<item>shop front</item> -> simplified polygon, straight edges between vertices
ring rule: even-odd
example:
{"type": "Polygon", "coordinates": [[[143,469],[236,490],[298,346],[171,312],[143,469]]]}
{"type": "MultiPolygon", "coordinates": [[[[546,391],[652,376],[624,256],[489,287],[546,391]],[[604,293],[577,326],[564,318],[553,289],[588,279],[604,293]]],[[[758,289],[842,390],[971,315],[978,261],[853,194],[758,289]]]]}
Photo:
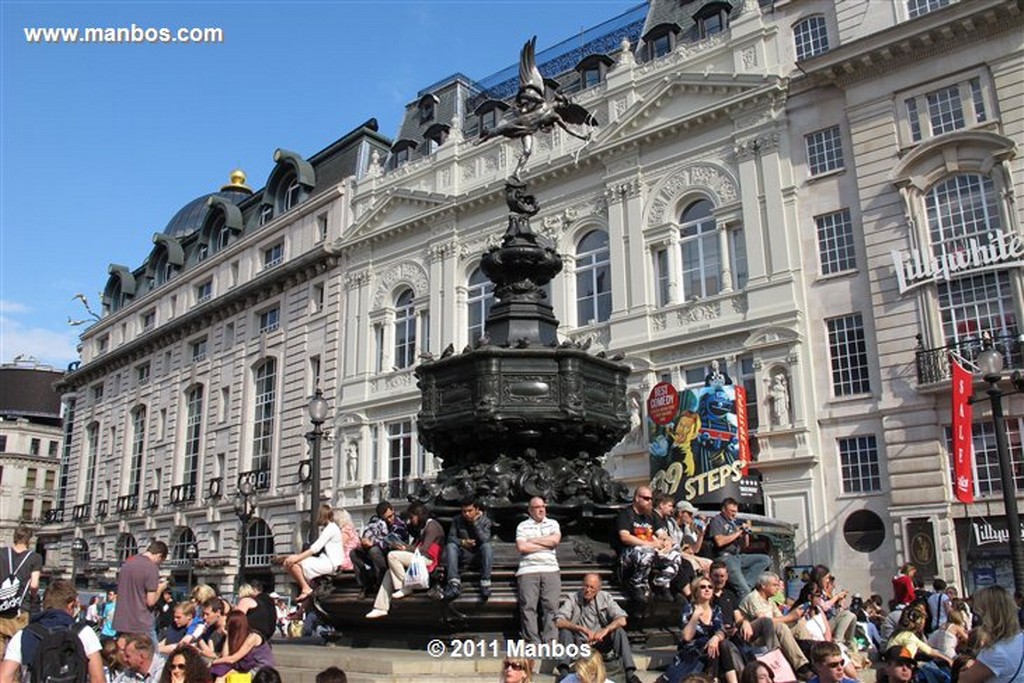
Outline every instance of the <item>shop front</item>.
{"type": "MultiPolygon", "coordinates": [[[[1005,516],[990,516],[988,517],[972,517],[955,520],[957,543],[963,583],[970,594],[983,587],[994,585],[1013,586],[1013,577],[1009,546],[1009,533],[1005,516]]],[[[1024,522],[1018,531],[1024,540],[1024,522]]]]}

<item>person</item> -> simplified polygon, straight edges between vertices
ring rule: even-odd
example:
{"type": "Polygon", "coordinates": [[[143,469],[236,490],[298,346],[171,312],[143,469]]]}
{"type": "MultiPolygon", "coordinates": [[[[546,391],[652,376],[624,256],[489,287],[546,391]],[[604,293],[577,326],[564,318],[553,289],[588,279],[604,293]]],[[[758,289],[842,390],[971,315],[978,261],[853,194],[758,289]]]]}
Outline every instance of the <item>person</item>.
{"type": "Polygon", "coordinates": [[[272,592],[269,597],[274,601],[276,616],[276,623],[277,629],[282,637],[287,637],[286,627],[289,621],[289,609],[283,598],[277,592],[272,592]]]}
{"type": "Polygon", "coordinates": [[[820,594],[816,596],[815,605],[821,610],[828,622],[832,635],[832,639],[846,649],[845,653],[857,653],[859,646],[856,640],[857,618],[853,611],[843,608],[843,603],[849,594],[847,590],[841,590],[836,587],[834,577],[827,565],[819,564],[814,566],[810,573],[809,580],[818,584],[820,594]]]}
{"type": "Polygon", "coordinates": [[[113,621],[117,606],[117,594],[115,590],[107,590],[106,599],[101,609],[101,614],[102,624],[100,632],[101,639],[106,640],[115,638],[117,633],[113,625],[113,621]]]}
{"type": "Polygon", "coordinates": [[[336,666],[331,666],[318,673],[315,679],[315,683],[347,683],[347,676],[343,670],[336,666]]]}
{"type": "Polygon", "coordinates": [[[124,668],[111,683],[149,683],[158,680],[162,672],[163,662],[156,657],[155,644],[151,637],[145,633],[127,633],[121,638],[119,633],[119,646],[121,650],[124,668]]]}
{"type": "MultiPolygon", "coordinates": [[[[798,676],[809,677],[811,670],[809,662],[797,643],[790,626],[804,615],[804,608],[798,605],[790,609],[787,614],[783,615],[777,603],[771,598],[781,591],[781,581],[778,575],[773,572],[763,572],[756,581],[755,588],[741,600],[739,608],[745,619],[754,622],[759,619],[770,619],[773,627],[774,641],[770,646],[777,645],[798,676]]],[[[762,628],[759,641],[752,641],[752,645],[758,642],[766,643],[766,629],[762,628]]]]}
{"type": "Polygon", "coordinates": [[[195,622],[195,605],[190,601],[183,601],[174,606],[172,613],[172,624],[166,630],[163,638],[158,642],[157,649],[158,654],[167,656],[171,654],[181,645],[187,645],[200,636],[195,636],[195,630],[202,621],[195,622]]]}
{"type": "Polygon", "coordinates": [[[412,561],[415,551],[419,551],[426,561],[428,573],[433,571],[439,562],[442,546],[445,536],[443,527],[435,520],[428,517],[426,505],[417,502],[410,505],[406,512],[409,528],[416,539],[410,547],[399,543],[387,554],[388,571],[377,594],[372,610],[366,614],[366,618],[375,619],[386,616],[389,612],[392,599],[401,599],[410,595],[412,591],[404,586],[406,572],[412,561]]]}
{"type": "MultiPolygon", "coordinates": [[[[592,649],[602,652],[614,651],[622,663],[627,683],[640,683],[636,673],[636,667],[625,629],[627,622],[627,614],[615,601],[611,594],[601,590],[602,582],[599,574],[591,573],[584,576],[582,589],[563,598],[555,616],[558,642],[565,646],[589,644],[592,649]]],[[[565,656],[558,660],[556,667],[560,675],[568,674],[569,658],[565,656]]]]}
{"type": "Polygon", "coordinates": [[[167,586],[167,580],[159,577],[159,566],[168,556],[168,547],[163,541],[153,541],[143,553],[128,558],[122,565],[118,574],[117,593],[118,605],[112,620],[112,629],[119,633],[146,633],[150,635],[151,644],[157,641],[151,609],[156,603],[159,596],[167,586]]]}
{"type": "Polygon", "coordinates": [[[351,557],[351,552],[361,546],[360,537],[356,530],[350,513],[343,508],[339,507],[335,509],[335,515],[334,520],[341,530],[342,536],[342,560],[338,570],[341,571],[354,571],[354,566],[351,557]]]}
{"type": "Polygon", "coordinates": [[[946,622],[949,608],[951,603],[951,599],[946,590],[948,586],[946,582],[940,578],[936,578],[933,582],[933,592],[927,597],[927,603],[930,616],[930,622],[926,630],[929,633],[941,628],[946,622]]]}
{"type": "Polygon", "coordinates": [[[973,595],[974,611],[981,616],[981,624],[978,629],[982,646],[973,665],[961,672],[959,683],[1024,683],[1024,634],[1018,621],[1016,605],[1009,592],[1001,586],[988,586],[973,595]]]}
{"type": "Polygon", "coordinates": [[[532,497],[528,504],[528,518],[519,523],[516,530],[516,547],[521,556],[516,573],[516,594],[524,641],[531,643],[550,642],[556,639],[555,614],[558,608],[561,590],[560,571],[556,551],[561,539],[560,527],[557,521],[546,515],[546,501],[541,497],[532,497]],[[543,611],[543,627],[538,618],[538,604],[543,611]]]}
{"type": "Polygon", "coordinates": [[[961,610],[951,606],[947,609],[945,622],[928,636],[927,642],[932,648],[950,658],[955,660],[958,648],[968,640],[968,629],[964,614],[961,610]]]}
{"type": "Polygon", "coordinates": [[[857,678],[846,676],[846,664],[840,647],[834,642],[822,641],[814,643],[811,649],[811,662],[815,675],[808,683],[856,683],[857,678]]]}
{"type": "Polygon", "coordinates": [[[615,683],[607,678],[603,657],[601,652],[595,649],[591,653],[588,657],[583,657],[577,660],[573,665],[573,672],[561,680],[561,683],[615,683]]]}
{"type": "Polygon", "coordinates": [[[682,551],[682,531],[676,520],[675,514],[675,501],[671,495],[659,492],[654,496],[653,507],[654,516],[659,528],[655,533],[658,538],[667,539],[669,543],[666,547],[658,551],[659,555],[665,557],[678,566],[677,572],[670,584],[670,591],[673,595],[678,594],[685,595],[695,574],[691,563],[683,562],[682,551]]]}
{"type": "Polygon", "coordinates": [[[154,607],[156,632],[158,639],[162,640],[167,630],[172,624],[175,605],[173,594],[169,589],[165,589],[161,594],[156,605],[154,607]]]}
{"type": "Polygon", "coordinates": [[[914,579],[917,571],[915,566],[910,563],[906,563],[901,568],[899,573],[893,577],[892,582],[895,605],[910,605],[916,598],[916,592],[914,583],[914,579]]]}
{"type": "Polygon", "coordinates": [[[910,683],[915,680],[917,671],[917,662],[912,654],[905,648],[897,646],[886,649],[884,656],[884,670],[888,683],[910,683]]]}
{"type": "Polygon", "coordinates": [[[722,501],[720,513],[711,519],[707,526],[705,538],[711,539],[709,551],[713,559],[722,560],[728,566],[730,579],[739,596],[747,596],[752,592],[751,584],[757,577],[770,568],[771,562],[770,558],[762,554],[745,553],[741,551],[749,545],[751,533],[749,525],[739,522],[737,518],[739,507],[735,499],[728,497],[722,501]]]}
{"type": "Polygon", "coordinates": [[[532,659],[507,657],[503,660],[502,667],[502,671],[500,679],[501,683],[532,683],[533,663],[532,659]]]}
{"type": "MultiPolygon", "coordinates": [[[[13,683],[22,680],[18,670],[30,667],[41,639],[36,632],[36,626],[50,630],[74,628],[74,618],[79,607],[77,591],[71,582],[59,579],[51,582],[44,595],[41,611],[30,618],[28,627],[15,633],[8,643],[0,669],[0,682],[13,683]]],[[[76,630],[86,658],[83,668],[87,670],[89,683],[104,683],[104,676],[100,642],[94,630],[80,625],[76,630]]]]}
{"type": "Polygon", "coordinates": [[[461,514],[453,519],[449,532],[446,549],[444,553],[447,585],[443,596],[446,601],[456,600],[461,593],[460,568],[474,562],[480,565],[480,598],[485,601],[491,597],[491,574],[493,562],[493,546],[491,542],[492,528],[492,520],[481,508],[480,503],[474,499],[462,502],[461,514]]]}
{"type": "Polygon", "coordinates": [[[653,495],[650,487],[641,485],[636,488],[631,505],[620,511],[616,521],[617,534],[613,540],[619,555],[619,563],[623,586],[628,586],[633,600],[640,603],[647,602],[649,581],[658,597],[670,601],[674,599],[670,590],[671,583],[678,572],[681,560],[679,555],[663,555],[658,551],[671,549],[671,541],[657,537],[656,533],[661,526],[652,515],[653,495]]]}
{"type": "Polygon", "coordinates": [[[739,679],[739,683],[774,683],[775,678],[773,669],[765,663],[755,659],[746,665],[740,675],[739,679]]]}
{"type": "Polygon", "coordinates": [[[750,643],[756,636],[765,645],[775,645],[774,626],[770,618],[748,621],[739,609],[740,599],[728,581],[728,568],[722,561],[713,561],[707,576],[713,585],[712,604],[721,611],[723,626],[723,631],[748,659],[752,653],[750,643]]]}
{"type": "Polygon", "coordinates": [[[708,574],[712,560],[700,555],[704,544],[707,525],[706,520],[698,515],[698,509],[691,503],[685,500],[676,503],[675,508],[677,525],[680,531],[680,545],[683,559],[690,563],[694,570],[695,574],[708,574]]]}
{"type": "Polygon", "coordinates": [[[284,683],[281,675],[276,668],[271,666],[272,667],[263,667],[253,676],[252,683],[284,683]]]}
{"type": "Polygon", "coordinates": [[[250,629],[260,634],[264,643],[269,643],[276,631],[276,621],[277,615],[276,608],[272,599],[265,591],[262,581],[254,580],[239,589],[239,596],[243,595],[242,591],[245,587],[245,595],[238,602],[236,609],[245,613],[250,629]]]}
{"type": "MultiPolygon", "coordinates": [[[[1024,589],[1017,588],[1014,593],[1014,601],[1017,608],[1018,622],[1023,630],[1024,628],[1024,589]]],[[[955,595],[950,596],[955,598],[955,595]]]]}
{"type": "Polygon", "coordinates": [[[322,504],[318,510],[317,525],[321,530],[317,538],[310,547],[300,553],[290,555],[283,561],[283,566],[294,578],[300,590],[296,600],[301,602],[309,598],[313,592],[310,583],[313,579],[334,574],[341,565],[344,554],[341,527],[335,522],[334,513],[330,505],[322,504]]]}
{"type": "Polygon", "coordinates": [[[0,549],[0,658],[2,658],[8,641],[17,632],[25,627],[29,621],[29,612],[23,608],[27,596],[33,603],[37,599],[42,563],[40,556],[28,547],[32,537],[32,532],[27,526],[21,525],[14,529],[12,546],[0,549]]]}
{"type": "Polygon", "coordinates": [[[924,629],[927,622],[927,615],[923,604],[916,603],[903,610],[896,631],[888,641],[887,647],[899,646],[906,649],[915,657],[922,655],[938,660],[948,666],[952,666],[952,659],[930,646],[924,639],[924,629]]]}
{"type": "Polygon", "coordinates": [[[99,627],[101,622],[100,609],[100,595],[94,595],[90,600],[86,610],[86,614],[85,618],[87,623],[94,628],[99,627]]]}
{"type": "Polygon", "coordinates": [[[273,666],[275,662],[270,646],[260,633],[250,629],[249,620],[244,612],[234,609],[227,615],[227,636],[219,656],[211,663],[210,674],[220,682],[231,672],[253,672],[265,666],[273,666]]]}
{"type": "Polygon", "coordinates": [[[198,651],[208,659],[215,659],[221,651],[227,636],[226,614],[227,610],[224,601],[218,597],[212,597],[202,604],[202,616],[205,626],[202,636],[195,644],[198,651]]]}
{"type": "Polygon", "coordinates": [[[362,588],[364,598],[376,593],[388,568],[386,555],[393,547],[409,543],[409,536],[407,528],[403,521],[397,517],[391,502],[381,501],[376,506],[375,513],[365,528],[358,548],[351,550],[350,555],[357,582],[362,588]]]}
{"type": "Polygon", "coordinates": [[[738,683],[738,670],[743,664],[742,656],[736,646],[726,637],[721,609],[713,604],[714,586],[708,577],[697,577],[691,584],[691,600],[684,604],[681,614],[682,633],[674,661],[665,674],[670,683],[680,682],[685,675],[696,672],[704,672],[728,683],[738,683]]]}
{"type": "Polygon", "coordinates": [[[160,679],[160,683],[208,683],[210,674],[209,669],[202,657],[193,648],[186,646],[180,646],[171,652],[163,669],[160,679]]]}

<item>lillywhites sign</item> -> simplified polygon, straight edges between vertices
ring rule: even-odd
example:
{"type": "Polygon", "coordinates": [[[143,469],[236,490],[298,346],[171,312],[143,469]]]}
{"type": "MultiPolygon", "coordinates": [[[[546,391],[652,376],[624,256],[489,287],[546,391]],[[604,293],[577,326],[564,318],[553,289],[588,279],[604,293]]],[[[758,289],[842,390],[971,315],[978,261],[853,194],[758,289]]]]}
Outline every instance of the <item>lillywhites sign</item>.
{"type": "MultiPolygon", "coordinates": [[[[995,527],[987,521],[981,522],[972,522],[972,529],[977,547],[991,544],[1009,544],[1009,533],[1008,529],[995,527]]],[[[1021,526],[1021,535],[1023,541],[1024,539],[1024,523],[1021,526]]]]}
{"type": "Polygon", "coordinates": [[[927,250],[891,251],[895,268],[900,294],[931,281],[948,280],[963,274],[993,269],[1009,265],[1024,266],[1024,237],[1017,233],[998,230],[990,233],[987,242],[974,237],[967,240],[966,245],[955,251],[934,255],[927,250]]]}

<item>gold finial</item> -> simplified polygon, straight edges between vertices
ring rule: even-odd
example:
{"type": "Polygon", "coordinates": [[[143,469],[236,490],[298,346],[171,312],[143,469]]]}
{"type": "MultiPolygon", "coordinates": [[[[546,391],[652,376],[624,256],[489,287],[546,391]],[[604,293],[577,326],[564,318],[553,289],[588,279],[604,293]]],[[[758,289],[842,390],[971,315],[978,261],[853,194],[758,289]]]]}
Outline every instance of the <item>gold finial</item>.
{"type": "Polygon", "coordinates": [[[229,176],[229,184],[222,186],[221,191],[243,191],[248,193],[252,193],[252,190],[246,183],[247,178],[245,172],[240,169],[234,169],[229,176]]]}

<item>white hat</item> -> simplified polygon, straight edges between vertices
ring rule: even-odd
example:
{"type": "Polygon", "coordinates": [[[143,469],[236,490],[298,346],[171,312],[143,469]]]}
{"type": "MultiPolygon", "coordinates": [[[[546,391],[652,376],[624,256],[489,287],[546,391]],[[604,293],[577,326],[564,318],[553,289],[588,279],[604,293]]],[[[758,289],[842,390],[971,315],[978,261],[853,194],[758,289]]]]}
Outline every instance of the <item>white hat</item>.
{"type": "Polygon", "coordinates": [[[271,592],[269,596],[272,599],[279,599],[282,597],[276,592],[271,592]]]}
{"type": "Polygon", "coordinates": [[[695,514],[698,512],[697,508],[688,501],[684,500],[676,503],[675,509],[680,512],[687,512],[691,514],[695,514]]]}

